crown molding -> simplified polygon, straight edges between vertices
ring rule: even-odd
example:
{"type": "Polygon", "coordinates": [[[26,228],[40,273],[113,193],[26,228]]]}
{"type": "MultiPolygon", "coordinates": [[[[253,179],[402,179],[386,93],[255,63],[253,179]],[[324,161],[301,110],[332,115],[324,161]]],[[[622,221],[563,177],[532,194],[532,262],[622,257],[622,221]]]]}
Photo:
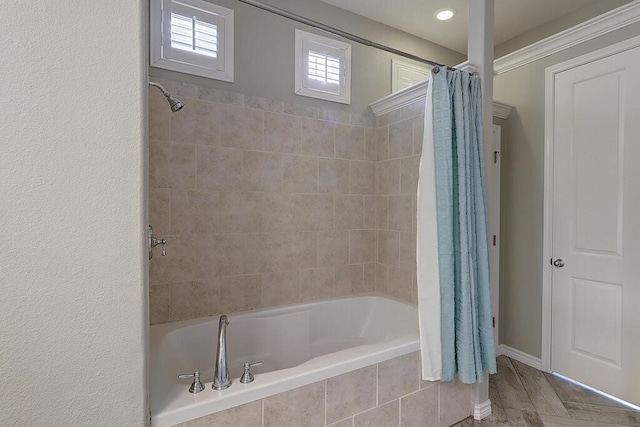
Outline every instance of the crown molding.
{"type": "Polygon", "coordinates": [[[499,58],[494,61],[494,68],[497,74],[504,73],[551,55],[558,52],[640,21],[640,0],[636,0],[587,21],[499,58]]]}
{"type": "MultiPolygon", "coordinates": [[[[425,100],[428,86],[430,79],[403,89],[374,102],[369,105],[371,109],[376,117],[398,110],[417,101],[425,100]]],[[[493,116],[503,119],[507,119],[514,106],[494,100],[493,107],[493,116]]]]}

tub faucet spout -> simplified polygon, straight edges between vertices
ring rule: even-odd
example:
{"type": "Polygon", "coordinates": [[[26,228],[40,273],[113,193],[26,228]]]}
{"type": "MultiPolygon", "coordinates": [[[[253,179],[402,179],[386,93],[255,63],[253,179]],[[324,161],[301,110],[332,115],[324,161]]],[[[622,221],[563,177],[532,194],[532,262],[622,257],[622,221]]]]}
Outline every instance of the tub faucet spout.
{"type": "Polygon", "coordinates": [[[215,367],[214,378],[212,387],[216,390],[223,390],[227,388],[231,385],[231,381],[227,364],[226,341],[226,327],[229,323],[225,314],[219,317],[219,326],[215,367]]]}

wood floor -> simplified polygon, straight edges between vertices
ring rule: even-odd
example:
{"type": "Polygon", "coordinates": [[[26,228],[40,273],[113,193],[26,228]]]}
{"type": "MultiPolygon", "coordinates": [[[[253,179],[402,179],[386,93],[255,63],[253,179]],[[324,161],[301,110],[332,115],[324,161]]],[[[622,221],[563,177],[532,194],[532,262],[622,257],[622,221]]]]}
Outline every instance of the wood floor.
{"type": "Polygon", "coordinates": [[[476,421],[470,418],[458,423],[454,427],[477,426],[523,426],[542,427],[571,426],[589,427],[614,426],[640,426],[640,411],[635,411],[619,403],[550,374],[542,372],[505,356],[499,356],[498,361],[498,374],[491,375],[489,392],[492,405],[492,415],[481,421],[476,421]]]}

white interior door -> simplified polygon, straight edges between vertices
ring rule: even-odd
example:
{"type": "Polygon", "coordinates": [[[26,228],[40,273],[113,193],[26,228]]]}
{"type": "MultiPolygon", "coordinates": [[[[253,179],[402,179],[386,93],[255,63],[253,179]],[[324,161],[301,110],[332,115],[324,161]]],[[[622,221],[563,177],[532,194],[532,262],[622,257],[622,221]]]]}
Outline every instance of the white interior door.
{"type": "Polygon", "coordinates": [[[552,260],[551,319],[551,370],[636,404],[640,404],[640,49],[636,48],[558,73],[554,79],[553,178],[552,260]]]}

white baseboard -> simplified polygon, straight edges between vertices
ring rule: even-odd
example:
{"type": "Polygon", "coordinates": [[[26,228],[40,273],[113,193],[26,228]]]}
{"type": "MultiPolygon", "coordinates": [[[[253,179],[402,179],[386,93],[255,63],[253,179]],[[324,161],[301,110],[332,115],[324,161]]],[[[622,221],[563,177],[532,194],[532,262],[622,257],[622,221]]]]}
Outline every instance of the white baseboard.
{"type": "Polygon", "coordinates": [[[486,401],[479,404],[474,405],[474,410],[473,415],[475,420],[481,420],[491,415],[492,411],[491,406],[491,402],[490,400],[486,400],[486,401]]]}
{"type": "Polygon", "coordinates": [[[504,355],[534,368],[543,371],[547,371],[543,366],[542,360],[521,351],[508,346],[501,343],[498,347],[498,355],[504,355]]]}

